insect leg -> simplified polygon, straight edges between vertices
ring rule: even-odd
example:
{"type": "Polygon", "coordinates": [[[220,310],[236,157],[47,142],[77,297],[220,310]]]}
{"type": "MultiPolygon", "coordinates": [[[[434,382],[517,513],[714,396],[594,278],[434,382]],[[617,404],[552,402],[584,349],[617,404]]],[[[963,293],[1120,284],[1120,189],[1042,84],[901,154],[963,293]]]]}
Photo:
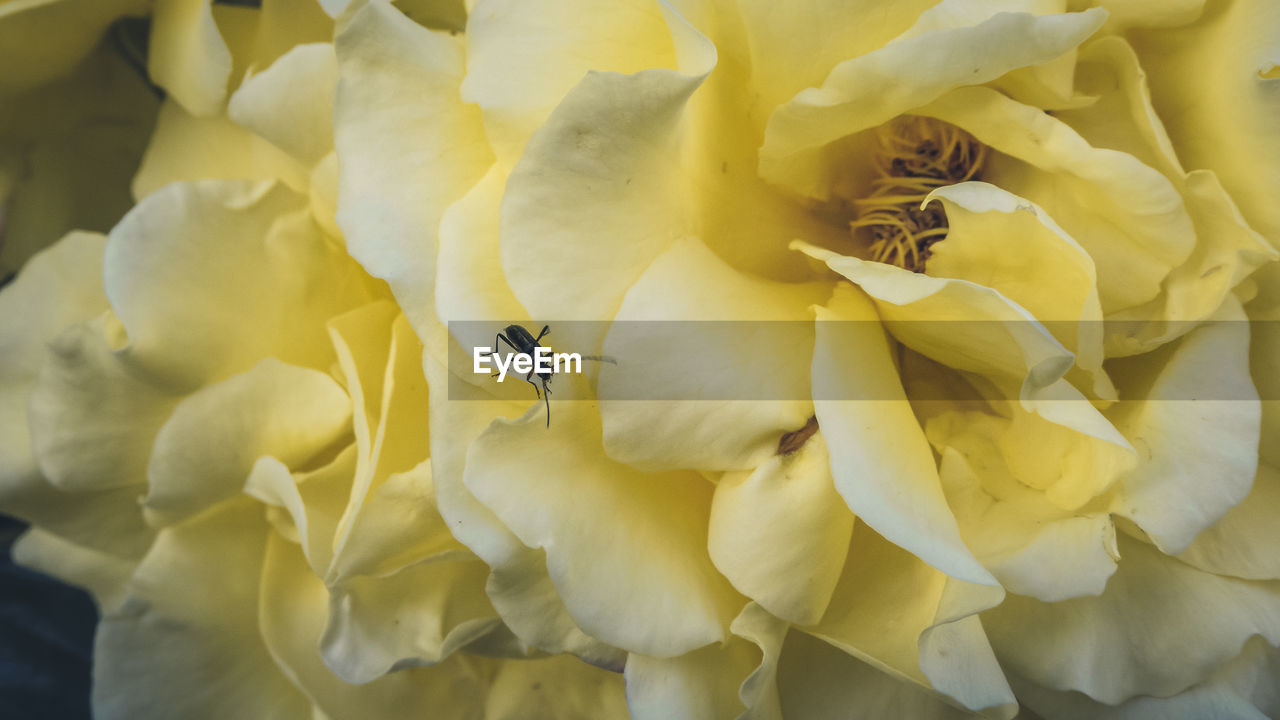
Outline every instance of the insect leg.
{"type": "Polygon", "coordinates": [[[546,384],[546,379],[542,378],[543,390],[543,398],[546,404],[546,410],[547,414],[546,427],[549,428],[550,417],[549,398],[550,391],[546,384]]]}
{"type": "MultiPolygon", "coordinates": [[[[496,357],[498,353],[498,341],[501,340],[514,350],[518,350],[504,334],[498,333],[495,338],[495,341],[490,352],[490,357],[496,357]]],[[[493,377],[498,377],[501,373],[495,373],[490,376],[493,377]]]]}
{"type": "Polygon", "coordinates": [[[540,396],[538,393],[538,387],[537,383],[533,382],[531,378],[533,377],[535,371],[531,371],[526,377],[526,381],[534,387],[536,395],[540,396]]]}

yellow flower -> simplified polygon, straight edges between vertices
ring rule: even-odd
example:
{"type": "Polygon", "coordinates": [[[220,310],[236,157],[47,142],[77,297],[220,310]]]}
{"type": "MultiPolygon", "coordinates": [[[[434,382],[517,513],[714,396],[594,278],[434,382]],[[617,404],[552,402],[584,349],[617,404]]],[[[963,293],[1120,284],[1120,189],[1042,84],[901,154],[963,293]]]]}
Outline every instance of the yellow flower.
{"type": "Polygon", "coordinates": [[[135,185],[142,200],[109,234],[73,233],[31,260],[0,300],[9,322],[0,334],[6,368],[2,386],[5,457],[0,476],[0,506],[35,525],[14,547],[16,560],[90,589],[103,612],[95,642],[95,717],[392,717],[437,712],[463,717],[518,718],[531,711],[595,718],[624,713],[622,679],[570,657],[536,658],[504,629],[485,595],[486,566],[452,537],[435,508],[421,344],[382,284],[365,274],[331,233],[332,184],[323,181],[331,166],[332,45],[305,43],[241,82],[221,115],[198,119],[167,103],[135,185]],[[298,102],[277,108],[280,92],[291,92],[298,102]]]}
{"type": "MultiPolygon", "coordinates": [[[[338,216],[354,256],[389,285],[426,343],[428,377],[436,388],[447,382],[448,344],[488,345],[475,323],[454,323],[450,340],[438,321],[599,322],[556,343],[633,360],[647,374],[601,371],[599,405],[561,402],[549,431],[537,406],[517,421],[487,418],[517,411],[451,402],[449,445],[471,441],[460,483],[440,505],[456,536],[491,564],[490,597],[512,631],[535,647],[625,665],[633,716],[728,716],[802,713],[845,702],[839,675],[812,672],[838,648],[850,679],[862,660],[909,683],[866,684],[864,697],[952,704],[1009,717],[1023,688],[1038,713],[1058,717],[1081,703],[1054,693],[1075,688],[1096,702],[1185,711],[1184,690],[1264,653],[1240,647],[1255,634],[1277,643],[1275,587],[1210,559],[1267,539],[1251,489],[1258,464],[1259,403],[1249,376],[1237,286],[1276,254],[1241,214],[1211,165],[1184,166],[1150,101],[1142,66],[1125,33],[1146,17],[1135,8],[1065,12],[1064,4],[954,2],[933,5],[630,5],[597,12],[576,4],[477,3],[462,38],[427,33],[377,3],[353,13],[337,37],[341,82],[335,118],[341,173],[338,216]],[[646,321],[806,321],[819,306],[809,335],[771,344],[744,334],[701,373],[677,352],[649,356],[617,328],[646,321]],[[716,375],[755,368],[789,400],[774,402],[609,401],[618,383],[714,387],[716,375]],[[1192,609],[1216,606],[1223,622],[1206,624],[1192,609]],[[1132,614],[1151,613],[1160,622],[1125,626],[1132,614]],[[1188,404],[1198,391],[1223,401],[1188,404]]],[[[1188,22],[1194,11],[1163,13],[1154,25],[1188,22]]]]}
{"type": "Polygon", "coordinates": [[[1244,1],[1227,4],[997,0],[827,3],[477,0],[463,17],[460,3],[280,0],[257,9],[175,0],[156,4],[149,76],[169,93],[132,189],[140,203],[104,239],[75,233],[31,262],[0,300],[5,315],[24,318],[0,335],[6,357],[0,506],[35,523],[16,549],[19,560],[91,588],[103,608],[94,706],[104,717],[143,715],[156,703],[166,715],[395,716],[434,709],[455,716],[692,718],[929,717],[1202,717],[1213,707],[1247,718],[1280,711],[1267,687],[1280,653],[1275,380],[1279,343],[1267,323],[1279,314],[1272,115],[1275,14],[1244,1]],[[581,377],[557,376],[551,407],[471,372],[470,352],[507,324],[550,325],[556,346],[619,360],[581,377]],[[695,357],[682,346],[696,323],[734,328],[695,357]]]}

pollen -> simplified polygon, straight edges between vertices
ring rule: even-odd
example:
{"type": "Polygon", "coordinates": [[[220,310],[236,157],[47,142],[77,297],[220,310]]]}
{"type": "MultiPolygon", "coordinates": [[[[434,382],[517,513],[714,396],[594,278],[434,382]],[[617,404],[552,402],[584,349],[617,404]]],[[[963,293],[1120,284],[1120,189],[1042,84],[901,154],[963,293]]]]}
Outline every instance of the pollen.
{"type": "Polygon", "coordinates": [[[946,237],[948,227],[945,213],[936,202],[922,209],[921,204],[930,192],[937,188],[979,178],[987,155],[987,148],[967,132],[951,124],[921,116],[902,116],[876,129],[877,145],[873,155],[875,173],[869,195],[852,201],[857,217],[850,224],[852,233],[868,242],[871,259],[923,273],[933,245],[946,237]]]}

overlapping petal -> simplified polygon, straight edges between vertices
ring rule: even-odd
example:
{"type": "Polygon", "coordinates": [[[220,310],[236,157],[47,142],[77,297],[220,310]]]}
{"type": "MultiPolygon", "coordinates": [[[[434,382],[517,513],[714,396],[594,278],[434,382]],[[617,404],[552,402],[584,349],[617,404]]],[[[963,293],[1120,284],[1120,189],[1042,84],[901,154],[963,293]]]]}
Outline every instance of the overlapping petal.
{"type": "Polygon", "coordinates": [[[550,576],[575,621],[590,635],[627,650],[660,656],[676,655],[723,638],[737,601],[730,585],[716,572],[704,548],[712,486],[694,472],[642,473],[608,459],[596,442],[582,442],[600,436],[599,420],[588,405],[573,403],[559,409],[557,420],[548,431],[534,412],[515,422],[497,419],[470,445],[464,477],[465,485],[529,547],[545,549],[550,576]],[[527,513],[529,507],[540,507],[542,512],[527,513]]]}

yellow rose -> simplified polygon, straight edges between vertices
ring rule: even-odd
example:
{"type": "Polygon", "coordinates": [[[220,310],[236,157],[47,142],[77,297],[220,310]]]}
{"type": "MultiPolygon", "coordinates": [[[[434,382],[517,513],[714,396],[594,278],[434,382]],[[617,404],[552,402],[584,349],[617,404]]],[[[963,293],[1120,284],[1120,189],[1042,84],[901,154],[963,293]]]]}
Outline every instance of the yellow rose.
{"type": "MultiPolygon", "coordinates": [[[[462,477],[438,473],[442,512],[456,536],[491,564],[490,598],[513,632],[535,647],[625,665],[633,716],[720,716],[822,713],[859,697],[966,708],[1008,718],[1023,701],[1047,717],[1104,711],[1191,714],[1208,683],[1255,670],[1280,636],[1264,506],[1270,495],[1250,495],[1258,465],[1260,405],[1250,377],[1240,282],[1275,256],[1210,165],[1184,166],[1149,99],[1142,63],[1128,38],[1138,25],[1173,26],[1196,17],[1180,5],[1156,17],[1135,6],[1065,12],[1065,4],[952,2],[890,5],[634,4],[595,11],[577,4],[476,3],[462,38],[426,32],[379,3],[352,13],[336,39],[341,76],[335,118],[340,173],[338,217],[354,257],[389,285],[426,344],[429,382],[447,386],[448,344],[489,345],[473,323],[456,323],[450,339],[438,321],[524,322],[600,321],[599,328],[556,343],[622,357],[608,321],[804,321],[819,306],[809,345],[748,343],[724,350],[728,359],[754,350],[779,386],[810,388],[814,398],[772,403],[561,402],[547,431],[538,405],[514,423],[468,402],[442,408],[450,446],[471,441],[462,477]],[[869,680],[863,661],[897,679],[869,680]],[[1257,558],[1246,572],[1223,557],[1257,558]],[[1223,400],[1188,405],[1198,391],[1223,400]]],[[[643,358],[653,384],[695,372],[684,357],[643,358]]],[[[581,397],[573,383],[556,397],[581,397]]]]}
{"type": "Polygon", "coordinates": [[[4,331],[6,444],[0,505],[37,525],[16,548],[19,560],[91,588],[107,614],[98,636],[95,704],[100,715],[394,716],[431,709],[462,717],[1015,717],[1255,717],[1274,713],[1280,622],[1273,383],[1280,347],[1265,321],[1277,318],[1275,175],[1267,119],[1274,88],[1274,14],[1248,4],[974,0],[802,4],[477,0],[463,20],[456,2],[268,2],[259,10],[176,0],[157,4],[149,73],[169,94],[133,189],[141,203],[104,240],[76,233],[31,263],[0,301],[21,322],[4,331]],[[553,411],[457,361],[510,322],[551,327],[556,346],[619,359],[586,378],[557,377],[553,411]],[[690,321],[740,327],[701,369],[670,348],[690,321]],[[735,383],[767,386],[769,400],[726,401],[713,393],[735,383]],[[628,389],[672,386],[708,399],[625,399],[628,389]],[[283,7],[315,20],[281,25],[283,7]]]}
{"type": "Polygon", "coordinates": [[[333,50],[329,44],[302,44],[240,82],[223,113],[199,119],[168,102],[134,187],[144,198],[106,237],[77,231],[31,260],[0,300],[9,322],[0,333],[5,458],[0,468],[0,507],[35,525],[14,547],[15,560],[90,589],[103,613],[94,644],[94,717],[399,717],[437,712],[459,717],[519,718],[529,711],[589,719],[625,713],[621,678],[571,657],[537,658],[503,628],[485,595],[486,566],[450,536],[435,508],[421,344],[384,288],[348,257],[332,228],[331,133],[333,50]],[[291,93],[295,101],[278,107],[279,93],[291,93]]]}

